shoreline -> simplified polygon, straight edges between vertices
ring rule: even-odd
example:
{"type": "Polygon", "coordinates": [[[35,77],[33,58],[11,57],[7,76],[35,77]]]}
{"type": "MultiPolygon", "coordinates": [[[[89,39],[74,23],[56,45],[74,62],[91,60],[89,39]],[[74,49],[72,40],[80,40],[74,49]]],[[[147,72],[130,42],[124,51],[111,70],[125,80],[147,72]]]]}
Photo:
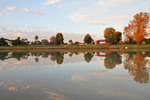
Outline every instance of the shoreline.
{"type": "Polygon", "coordinates": [[[0,47],[0,51],[87,51],[85,50],[90,51],[150,51],[150,45],[148,44],[144,45],[72,45],[56,46],[50,46],[46,45],[48,46],[38,45],[22,46],[11,46],[13,47],[7,46],[2,46],[0,47]]]}

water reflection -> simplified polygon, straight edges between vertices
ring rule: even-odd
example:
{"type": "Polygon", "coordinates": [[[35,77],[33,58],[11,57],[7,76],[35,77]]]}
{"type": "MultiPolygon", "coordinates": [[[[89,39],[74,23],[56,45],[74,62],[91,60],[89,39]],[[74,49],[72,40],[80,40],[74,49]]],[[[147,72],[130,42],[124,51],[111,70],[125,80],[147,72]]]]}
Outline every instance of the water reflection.
{"type": "Polygon", "coordinates": [[[94,55],[95,54],[91,53],[88,52],[84,54],[84,58],[87,63],[89,63],[92,59],[94,55]]]}
{"type": "MultiPolygon", "coordinates": [[[[140,83],[148,83],[149,81],[149,72],[150,60],[145,58],[148,58],[150,55],[150,53],[148,52],[133,52],[127,53],[109,52],[72,52],[35,52],[0,52],[0,60],[3,61],[7,59],[15,58],[18,61],[24,60],[30,58],[28,57],[33,57],[35,62],[40,62],[41,58],[50,59],[49,61],[56,63],[59,65],[63,64],[65,59],[65,55],[68,55],[69,59],[68,57],[69,60],[73,59],[75,62],[75,60],[80,61],[79,58],[75,59],[72,57],[82,55],[86,63],[90,63],[95,58],[93,57],[100,58],[104,58],[104,65],[106,69],[115,69],[116,66],[119,65],[123,64],[125,70],[128,70],[128,72],[132,77],[133,75],[133,80],[140,83]],[[125,59],[122,59],[123,58],[125,59]]],[[[24,64],[25,67],[27,65],[27,63],[15,62],[14,62],[13,60],[14,66],[24,64]]],[[[35,67],[35,69],[44,69],[41,64],[41,66],[39,67],[35,67]]],[[[14,67],[12,63],[11,65],[11,62],[7,62],[13,67],[16,68],[18,67],[14,67]]],[[[7,65],[3,70],[3,72],[5,68],[5,70],[10,66],[7,65]]],[[[32,69],[34,68],[30,68],[28,69],[32,69]]],[[[93,73],[87,72],[91,74],[93,73]]],[[[30,61],[29,63],[31,64],[30,61]]],[[[99,72],[94,72],[97,73],[99,72]]],[[[67,63],[66,61],[65,63],[67,63]]]]}
{"type": "Polygon", "coordinates": [[[105,54],[106,58],[104,60],[104,65],[106,68],[107,69],[113,69],[117,66],[115,65],[118,65],[122,63],[122,58],[118,53],[110,52],[111,53],[106,53],[106,56],[105,54]]]}
{"type": "Polygon", "coordinates": [[[126,56],[124,63],[124,67],[127,71],[128,70],[129,73],[132,77],[133,75],[133,79],[137,82],[142,83],[148,83],[149,81],[149,76],[148,67],[147,69],[146,65],[149,61],[145,59],[145,58],[142,54],[138,52],[139,53],[134,54],[136,53],[131,53],[126,56]]]}
{"type": "Polygon", "coordinates": [[[150,57],[150,52],[125,52],[121,53],[117,52],[59,52],[53,51],[55,52],[46,51],[48,52],[0,52],[0,100],[22,100],[23,98],[27,100],[98,100],[102,99],[103,100],[148,100],[150,97],[149,92],[150,86],[149,79],[150,57]]]}

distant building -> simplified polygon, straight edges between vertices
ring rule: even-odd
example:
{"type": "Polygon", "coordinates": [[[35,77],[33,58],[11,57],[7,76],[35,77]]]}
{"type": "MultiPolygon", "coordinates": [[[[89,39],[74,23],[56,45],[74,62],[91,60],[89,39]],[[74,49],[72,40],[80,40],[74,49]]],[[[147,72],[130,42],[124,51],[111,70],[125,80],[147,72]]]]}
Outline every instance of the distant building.
{"type": "Polygon", "coordinates": [[[94,41],[96,42],[96,45],[101,44],[111,45],[109,44],[112,44],[105,41],[107,40],[103,39],[98,40],[94,41]]]}
{"type": "Polygon", "coordinates": [[[12,44],[12,40],[5,39],[5,43],[6,41],[9,46],[14,46],[12,44]]]}
{"type": "Polygon", "coordinates": [[[97,40],[95,41],[96,45],[101,44],[105,44],[105,39],[99,39],[101,40],[97,40]]]}

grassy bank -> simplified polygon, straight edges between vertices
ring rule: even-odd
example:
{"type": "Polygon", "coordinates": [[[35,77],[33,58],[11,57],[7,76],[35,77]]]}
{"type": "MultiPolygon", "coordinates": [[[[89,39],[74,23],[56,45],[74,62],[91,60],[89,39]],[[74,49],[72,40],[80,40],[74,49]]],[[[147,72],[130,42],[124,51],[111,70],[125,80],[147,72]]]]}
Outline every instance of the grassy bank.
{"type": "Polygon", "coordinates": [[[124,45],[64,45],[56,46],[58,45],[53,46],[45,45],[36,45],[20,46],[11,46],[13,47],[7,46],[0,46],[0,51],[4,51],[6,50],[13,51],[22,50],[27,51],[25,50],[32,51],[34,50],[39,51],[48,51],[46,50],[51,51],[75,51],[73,50],[78,51],[98,51],[96,50],[101,51],[150,51],[150,44],[144,44],[140,45],[134,44],[128,44],[124,45]]]}

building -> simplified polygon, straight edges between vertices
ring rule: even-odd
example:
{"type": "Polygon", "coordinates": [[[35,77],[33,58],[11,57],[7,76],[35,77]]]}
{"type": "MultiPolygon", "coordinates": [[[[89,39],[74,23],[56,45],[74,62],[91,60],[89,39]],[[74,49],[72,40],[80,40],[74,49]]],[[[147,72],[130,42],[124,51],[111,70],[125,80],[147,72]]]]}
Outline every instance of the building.
{"type": "Polygon", "coordinates": [[[12,44],[12,40],[5,39],[5,43],[6,41],[9,46],[14,46],[12,44]]]}

